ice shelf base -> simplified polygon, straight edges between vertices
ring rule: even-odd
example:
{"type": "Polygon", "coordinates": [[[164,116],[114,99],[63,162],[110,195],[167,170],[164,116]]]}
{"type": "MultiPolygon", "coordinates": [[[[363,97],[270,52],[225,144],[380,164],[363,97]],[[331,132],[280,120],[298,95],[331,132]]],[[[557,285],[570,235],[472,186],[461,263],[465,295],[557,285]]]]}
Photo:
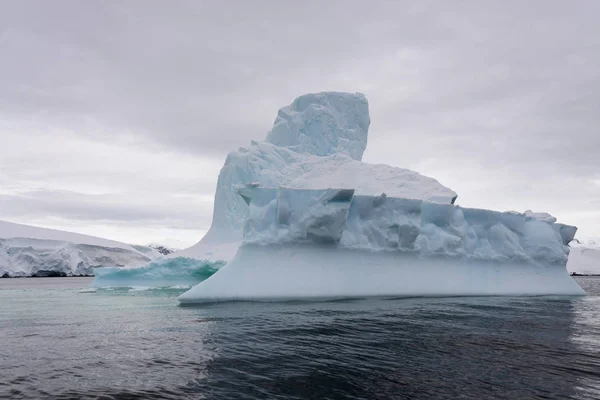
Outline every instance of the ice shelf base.
{"type": "Polygon", "coordinates": [[[383,297],[405,297],[482,296],[585,295],[585,293],[569,275],[564,267],[559,265],[541,266],[517,263],[503,263],[487,261],[464,261],[440,258],[426,259],[411,255],[400,255],[396,253],[360,251],[323,246],[297,245],[266,246],[254,245],[242,245],[234,259],[210,278],[197,285],[179,297],[179,303],[184,304],[242,300],[320,300],[342,298],[383,297]]]}

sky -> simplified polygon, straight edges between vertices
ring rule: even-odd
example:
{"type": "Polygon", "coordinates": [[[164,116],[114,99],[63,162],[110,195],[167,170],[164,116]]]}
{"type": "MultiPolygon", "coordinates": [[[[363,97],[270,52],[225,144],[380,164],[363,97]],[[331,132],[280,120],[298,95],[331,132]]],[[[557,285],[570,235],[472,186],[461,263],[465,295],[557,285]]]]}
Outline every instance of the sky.
{"type": "Polygon", "coordinates": [[[228,152],[265,137],[279,109],[304,93],[334,90],[363,93],[368,97],[371,119],[368,145],[363,161],[409,168],[433,177],[458,193],[458,205],[499,210],[548,211],[561,221],[579,227],[577,238],[600,237],[600,2],[595,0],[469,1],[312,1],[186,1],[23,0],[0,2],[0,219],[94,235],[136,244],[160,243],[181,249],[198,241],[210,226],[216,180],[228,152]]]}

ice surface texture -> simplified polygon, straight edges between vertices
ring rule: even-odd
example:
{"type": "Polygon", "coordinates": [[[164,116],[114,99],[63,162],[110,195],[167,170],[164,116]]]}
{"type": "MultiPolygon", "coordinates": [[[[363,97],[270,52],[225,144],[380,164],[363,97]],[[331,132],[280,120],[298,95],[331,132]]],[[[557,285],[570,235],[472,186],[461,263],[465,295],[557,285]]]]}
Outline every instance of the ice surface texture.
{"type": "Polygon", "coordinates": [[[244,241],[235,258],[214,276],[191,289],[180,297],[181,303],[238,299],[318,298],[366,296],[459,295],[495,295],[584,294],[569,276],[565,267],[569,250],[568,244],[574,237],[577,228],[522,214],[467,208],[412,199],[359,195],[352,189],[305,190],[282,188],[260,188],[251,186],[238,189],[240,196],[250,206],[244,230],[244,241]]]}
{"type": "Polygon", "coordinates": [[[354,195],[354,189],[302,190],[298,189],[246,187],[239,190],[240,194],[250,202],[249,213],[246,221],[244,243],[263,245],[298,243],[327,243],[350,249],[376,251],[394,251],[417,254],[424,257],[436,256],[505,262],[513,261],[565,266],[569,251],[568,243],[574,238],[576,227],[551,222],[513,213],[503,213],[489,210],[465,208],[453,205],[433,203],[415,199],[393,198],[383,194],[379,196],[354,195]]]}
{"type": "Polygon", "coordinates": [[[286,147],[299,153],[308,153],[320,156],[326,156],[334,154],[342,154],[360,161],[367,146],[367,135],[370,122],[368,107],[368,103],[364,95],[359,93],[343,93],[325,92],[327,93],[307,94],[298,98],[290,105],[280,109],[272,129],[267,136],[266,142],[282,147],[286,147]]]}
{"type": "Polygon", "coordinates": [[[435,180],[410,170],[383,165],[362,163],[361,159],[367,143],[367,134],[370,121],[367,101],[364,94],[326,92],[301,96],[290,105],[280,110],[271,131],[264,142],[252,142],[250,146],[229,154],[219,175],[215,198],[212,224],[210,230],[200,243],[174,255],[201,258],[220,256],[223,260],[232,257],[242,237],[244,221],[249,207],[235,191],[238,187],[250,184],[267,187],[288,187],[304,189],[320,189],[334,187],[352,187],[357,194],[376,195],[385,191],[390,196],[418,199],[426,199],[442,203],[452,203],[456,197],[456,193],[435,180]]]}

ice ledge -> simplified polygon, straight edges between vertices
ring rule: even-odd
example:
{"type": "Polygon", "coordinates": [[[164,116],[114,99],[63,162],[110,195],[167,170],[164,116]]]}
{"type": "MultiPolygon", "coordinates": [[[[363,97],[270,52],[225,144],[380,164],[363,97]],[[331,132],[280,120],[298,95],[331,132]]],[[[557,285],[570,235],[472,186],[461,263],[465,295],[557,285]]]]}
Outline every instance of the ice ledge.
{"type": "Polygon", "coordinates": [[[440,204],[421,200],[389,197],[384,194],[377,196],[356,195],[353,189],[339,189],[307,190],[283,188],[263,188],[250,185],[238,189],[238,194],[249,204],[249,211],[245,226],[243,243],[261,245],[300,243],[329,244],[348,249],[375,251],[388,251],[413,254],[423,257],[439,256],[463,259],[565,266],[569,251],[568,244],[575,235],[576,227],[533,218],[528,215],[479,209],[464,208],[448,204],[440,204]]]}

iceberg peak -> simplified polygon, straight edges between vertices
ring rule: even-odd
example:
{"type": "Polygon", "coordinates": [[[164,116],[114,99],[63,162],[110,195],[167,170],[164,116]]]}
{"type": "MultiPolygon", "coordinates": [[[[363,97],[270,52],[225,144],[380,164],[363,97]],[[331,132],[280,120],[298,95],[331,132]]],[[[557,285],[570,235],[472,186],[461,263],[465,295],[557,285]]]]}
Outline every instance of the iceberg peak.
{"type": "Polygon", "coordinates": [[[320,156],[325,156],[335,154],[343,154],[360,161],[366,148],[368,131],[370,121],[367,98],[361,93],[322,92],[300,96],[289,105],[280,109],[276,118],[272,129],[268,134],[266,142],[282,147],[288,148],[299,153],[308,153],[320,156]]]}

